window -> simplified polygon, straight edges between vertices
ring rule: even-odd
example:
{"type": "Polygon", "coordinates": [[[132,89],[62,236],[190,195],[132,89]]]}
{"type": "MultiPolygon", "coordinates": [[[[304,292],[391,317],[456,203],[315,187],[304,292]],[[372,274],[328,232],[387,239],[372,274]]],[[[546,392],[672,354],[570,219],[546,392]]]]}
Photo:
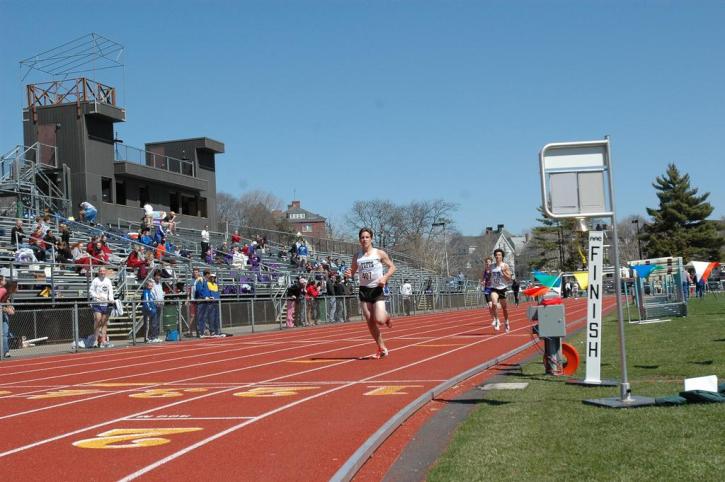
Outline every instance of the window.
{"type": "Polygon", "coordinates": [[[126,196],[126,187],[124,181],[116,181],[116,204],[125,205],[127,201],[126,196]]]}
{"type": "Polygon", "coordinates": [[[179,213],[179,204],[180,194],[177,192],[171,192],[169,195],[169,210],[174,212],[179,213]]]}
{"type": "Polygon", "coordinates": [[[199,216],[202,217],[206,218],[207,216],[207,199],[202,197],[203,198],[199,198],[199,216]]]}
{"type": "Polygon", "coordinates": [[[198,206],[197,201],[195,197],[185,196],[181,195],[181,210],[180,212],[187,215],[198,216],[198,206]]]}
{"type": "Polygon", "coordinates": [[[150,201],[149,196],[148,187],[146,186],[140,186],[139,189],[139,207],[142,207],[150,201]]]}
{"type": "Polygon", "coordinates": [[[312,232],[312,226],[308,224],[305,224],[303,230],[305,232],[312,232]]]}
{"type": "Polygon", "coordinates": [[[291,213],[288,215],[288,219],[305,219],[305,213],[291,213]]]}
{"type": "Polygon", "coordinates": [[[103,177],[101,179],[102,201],[108,203],[113,203],[112,190],[112,179],[103,177]]]}

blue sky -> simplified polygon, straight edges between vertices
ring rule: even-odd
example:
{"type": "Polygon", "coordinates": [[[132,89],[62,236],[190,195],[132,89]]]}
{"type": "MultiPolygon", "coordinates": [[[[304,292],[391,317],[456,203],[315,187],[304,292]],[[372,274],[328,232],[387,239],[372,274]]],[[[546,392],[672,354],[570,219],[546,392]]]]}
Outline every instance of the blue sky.
{"type": "Polygon", "coordinates": [[[127,112],[127,122],[118,126],[118,135],[129,145],[141,147],[149,141],[206,136],[225,142],[227,152],[217,159],[218,190],[237,194],[253,189],[269,191],[289,203],[295,192],[303,207],[341,223],[355,200],[381,198],[400,203],[439,197],[460,204],[454,222],[464,234],[477,234],[486,226],[502,224],[515,233],[535,226],[540,196],[537,154],[549,142],[599,139],[611,135],[619,218],[658,205],[651,183],[672,162],[691,175],[693,185],[710,193],[716,217],[723,216],[725,167],[725,39],[722,35],[725,2],[647,1],[303,1],[153,1],[33,2],[0,0],[5,40],[0,47],[0,150],[4,152],[22,142],[20,60],[93,31],[125,45],[124,72],[97,76],[121,89],[120,99],[127,112]]]}

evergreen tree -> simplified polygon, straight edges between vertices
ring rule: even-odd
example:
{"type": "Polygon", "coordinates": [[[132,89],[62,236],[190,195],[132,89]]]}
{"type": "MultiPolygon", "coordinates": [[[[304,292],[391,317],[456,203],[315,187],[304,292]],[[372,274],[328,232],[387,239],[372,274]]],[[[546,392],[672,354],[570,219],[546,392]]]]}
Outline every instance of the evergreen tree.
{"type": "MultiPolygon", "coordinates": [[[[527,247],[527,255],[530,267],[539,270],[557,270],[570,271],[582,268],[585,261],[580,253],[586,253],[586,241],[575,231],[576,220],[572,218],[560,219],[551,219],[543,216],[537,220],[541,225],[532,229],[532,238],[527,247]]],[[[543,210],[538,208],[539,212],[543,214],[543,210]]]]}
{"type": "Polygon", "coordinates": [[[647,253],[649,257],[682,256],[685,262],[693,260],[718,260],[720,249],[725,240],[719,235],[716,222],[706,219],[715,210],[707,200],[709,193],[697,195],[699,189],[691,187],[689,175],[680,173],[674,164],[669,164],[665,175],[657,177],[652,185],[656,189],[660,207],[656,209],[647,208],[647,212],[652,218],[652,222],[646,226],[642,238],[647,244],[647,253]]]}

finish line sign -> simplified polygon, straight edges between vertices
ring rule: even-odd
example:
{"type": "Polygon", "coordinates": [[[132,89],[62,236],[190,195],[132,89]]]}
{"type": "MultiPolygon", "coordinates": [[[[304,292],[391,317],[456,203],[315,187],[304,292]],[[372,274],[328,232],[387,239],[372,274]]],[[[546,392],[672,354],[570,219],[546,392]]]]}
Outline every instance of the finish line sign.
{"type": "Polygon", "coordinates": [[[603,290],[602,292],[604,235],[602,231],[590,231],[589,236],[588,277],[589,283],[587,301],[587,332],[586,355],[586,376],[584,382],[597,383],[601,382],[600,376],[601,356],[602,306],[603,290]]]}

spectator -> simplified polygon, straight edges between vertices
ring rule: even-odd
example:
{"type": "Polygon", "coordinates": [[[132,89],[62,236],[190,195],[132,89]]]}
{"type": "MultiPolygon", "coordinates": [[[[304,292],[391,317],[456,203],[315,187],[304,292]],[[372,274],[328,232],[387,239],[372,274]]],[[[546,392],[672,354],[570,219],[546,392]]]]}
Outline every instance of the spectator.
{"type": "Polygon", "coordinates": [[[197,278],[194,283],[194,298],[197,304],[196,316],[197,332],[197,337],[205,336],[206,332],[206,324],[208,320],[208,316],[210,305],[209,300],[212,298],[208,288],[208,283],[211,273],[208,269],[204,271],[204,278],[197,278]]]}
{"type": "Polygon", "coordinates": [[[209,323],[209,328],[211,336],[221,336],[221,331],[219,314],[220,308],[220,296],[221,294],[219,285],[217,283],[217,277],[215,273],[211,273],[207,282],[207,286],[211,300],[211,307],[207,314],[207,319],[209,323]]]}
{"type": "Polygon", "coordinates": [[[297,249],[298,261],[298,266],[303,266],[307,263],[308,257],[308,249],[305,240],[301,241],[297,249]]]}
{"type": "Polygon", "coordinates": [[[201,232],[201,247],[202,259],[204,259],[208,252],[210,247],[210,234],[208,230],[208,226],[207,224],[201,232]]]}
{"type": "Polygon", "coordinates": [[[61,241],[62,241],[66,243],[66,245],[70,246],[71,245],[70,241],[70,237],[72,233],[66,224],[61,224],[60,227],[60,235],[61,241]]]}
{"type": "Polygon", "coordinates": [[[149,335],[149,343],[159,343],[163,340],[159,339],[160,323],[163,318],[164,302],[165,294],[162,282],[161,281],[161,271],[158,269],[154,271],[152,291],[154,300],[156,307],[156,313],[155,318],[152,324],[152,329],[149,335]]]}
{"type": "Polygon", "coordinates": [[[79,203],[80,212],[79,213],[79,219],[83,222],[89,223],[91,225],[95,225],[97,214],[97,209],[91,204],[86,201],[79,203]]]}
{"type": "Polygon", "coordinates": [[[176,224],[177,224],[176,220],[177,214],[173,211],[169,211],[164,218],[161,224],[168,233],[175,235],[176,233],[176,224]]]}
{"type": "Polygon", "coordinates": [[[17,219],[14,226],[11,230],[10,241],[11,245],[16,248],[24,242],[25,235],[23,229],[23,224],[21,219],[17,219]]]}
{"type": "Polygon", "coordinates": [[[312,281],[308,283],[306,291],[307,291],[307,303],[308,311],[307,318],[309,323],[312,324],[317,325],[319,319],[318,310],[319,282],[312,282],[312,281]]]}
{"type": "Polygon", "coordinates": [[[336,305],[335,290],[335,273],[330,273],[326,283],[327,308],[327,322],[335,322],[335,315],[337,307],[336,305]]]}
{"type": "Polygon", "coordinates": [[[153,220],[154,212],[153,208],[149,203],[145,203],[143,207],[144,213],[142,220],[144,227],[149,228],[153,227],[153,220]]]}
{"type": "Polygon", "coordinates": [[[143,249],[139,244],[134,244],[132,250],[127,259],[125,263],[127,267],[134,271],[136,271],[145,263],[143,249]]]}
{"type": "Polygon", "coordinates": [[[296,281],[291,285],[289,286],[286,293],[287,299],[287,311],[286,315],[287,319],[287,327],[292,328],[294,325],[295,311],[297,300],[301,294],[299,285],[296,281]]]}
{"type": "Polygon", "coordinates": [[[402,299],[404,310],[406,316],[410,316],[411,312],[412,300],[412,286],[406,278],[403,283],[400,287],[400,292],[402,299]]]}
{"type": "Polygon", "coordinates": [[[307,309],[307,304],[308,300],[307,293],[307,278],[300,276],[298,279],[300,294],[297,299],[298,303],[297,310],[297,314],[299,325],[304,326],[308,326],[307,309]]]}
{"type": "Polygon", "coordinates": [[[247,262],[246,258],[239,248],[239,245],[234,245],[232,252],[232,265],[236,268],[241,269],[245,267],[247,262]]]}
{"type": "Polygon", "coordinates": [[[200,283],[205,282],[204,278],[201,275],[198,267],[194,267],[192,271],[191,283],[188,283],[189,289],[189,296],[190,300],[189,309],[189,315],[190,319],[188,336],[194,336],[194,332],[196,331],[196,338],[200,337],[200,333],[198,328],[199,308],[199,301],[197,301],[197,290],[200,283]]]}
{"type": "Polygon", "coordinates": [[[147,280],[144,286],[142,297],[142,312],[144,327],[144,343],[156,343],[161,341],[158,339],[159,325],[158,327],[157,311],[154,294],[154,280],[147,280]]]}
{"type": "Polygon", "coordinates": [[[40,227],[38,225],[31,235],[29,241],[30,248],[32,249],[36,258],[40,261],[46,261],[46,245],[43,239],[43,235],[40,227]]]}
{"type": "Polygon", "coordinates": [[[10,343],[10,339],[13,337],[9,327],[10,321],[10,317],[15,314],[15,309],[11,304],[12,298],[17,289],[17,282],[11,282],[9,284],[4,276],[0,276],[0,300],[2,315],[2,319],[3,357],[9,357],[10,343]]]}
{"type": "Polygon", "coordinates": [[[162,260],[166,254],[167,250],[166,241],[165,237],[162,236],[160,240],[156,245],[155,252],[155,256],[158,261],[162,260]]]}
{"type": "Polygon", "coordinates": [[[96,241],[92,248],[90,252],[91,256],[94,258],[94,262],[100,264],[108,264],[110,257],[110,248],[104,247],[102,241],[96,241]]]}
{"type": "Polygon", "coordinates": [[[241,237],[238,231],[239,230],[234,230],[233,234],[231,236],[231,243],[232,245],[241,243],[241,237]]]}
{"type": "Polygon", "coordinates": [[[141,237],[140,235],[139,241],[143,244],[150,247],[153,247],[153,239],[150,235],[150,230],[148,227],[144,227],[141,232],[141,237]]]}
{"type": "Polygon", "coordinates": [[[89,294],[92,304],[91,306],[94,314],[94,329],[95,341],[92,347],[98,347],[99,345],[104,348],[113,346],[108,339],[107,330],[108,320],[114,299],[113,286],[111,280],[106,277],[106,268],[102,266],[98,270],[98,275],[91,283],[89,290],[89,294]]]}
{"type": "Polygon", "coordinates": [[[345,290],[339,275],[335,277],[334,290],[335,296],[337,300],[336,303],[337,307],[335,315],[335,322],[343,322],[346,317],[345,310],[345,290]]]}
{"type": "Polygon", "coordinates": [[[56,251],[56,261],[59,263],[73,263],[73,255],[71,250],[68,244],[61,240],[58,244],[58,248],[56,251]]]}
{"type": "Polygon", "coordinates": [[[45,245],[46,253],[50,251],[51,253],[55,249],[59,241],[53,234],[49,228],[45,234],[43,238],[45,245]]]}

